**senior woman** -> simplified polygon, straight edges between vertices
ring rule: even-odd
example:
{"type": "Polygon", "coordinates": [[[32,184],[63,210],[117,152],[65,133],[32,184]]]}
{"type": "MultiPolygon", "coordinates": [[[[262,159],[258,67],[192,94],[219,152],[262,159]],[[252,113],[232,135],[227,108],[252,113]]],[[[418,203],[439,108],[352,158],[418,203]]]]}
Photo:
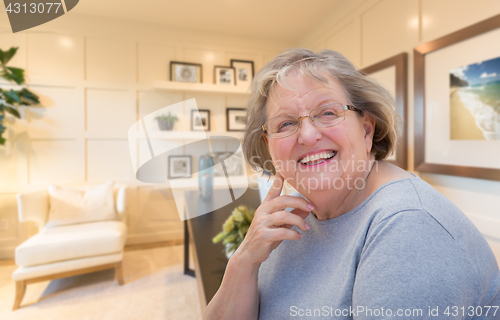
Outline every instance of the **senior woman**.
{"type": "Polygon", "coordinates": [[[391,95],[372,79],[362,74],[341,54],[327,50],[317,53],[305,49],[296,49],[281,54],[265,65],[255,77],[248,107],[248,121],[243,145],[246,158],[254,168],[266,170],[275,174],[273,186],[256,212],[247,236],[229,261],[220,288],[205,310],[204,319],[286,319],[303,318],[382,319],[389,318],[422,319],[500,319],[500,274],[496,260],[485,239],[463,213],[433,188],[418,177],[383,160],[394,150],[397,137],[397,117],[391,95]],[[295,195],[280,195],[284,180],[300,193],[295,195]]]}

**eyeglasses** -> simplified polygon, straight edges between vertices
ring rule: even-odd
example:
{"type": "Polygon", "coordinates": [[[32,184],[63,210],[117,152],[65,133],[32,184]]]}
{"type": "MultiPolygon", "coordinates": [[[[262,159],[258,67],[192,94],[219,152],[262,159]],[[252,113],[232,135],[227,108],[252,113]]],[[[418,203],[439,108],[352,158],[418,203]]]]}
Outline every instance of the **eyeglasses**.
{"type": "Polygon", "coordinates": [[[348,110],[360,112],[362,110],[350,105],[344,105],[340,103],[331,103],[316,108],[310,111],[309,115],[297,117],[289,114],[277,116],[270,119],[261,127],[268,135],[270,137],[274,139],[281,139],[292,135],[297,132],[301,124],[301,119],[304,118],[309,117],[313,124],[317,127],[331,127],[340,124],[345,118],[345,112],[348,110]]]}

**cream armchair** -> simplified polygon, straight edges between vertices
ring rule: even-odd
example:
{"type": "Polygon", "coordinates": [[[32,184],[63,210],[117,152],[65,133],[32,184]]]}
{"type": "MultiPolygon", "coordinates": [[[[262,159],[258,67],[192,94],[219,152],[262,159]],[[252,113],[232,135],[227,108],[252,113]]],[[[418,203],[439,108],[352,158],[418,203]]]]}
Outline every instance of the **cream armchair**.
{"type": "Polygon", "coordinates": [[[125,186],[115,186],[113,192],[115,211],[120,220],[116,221],[102,221],[76,224],[45,228],[49,213],[49,191],[19,194],[17,198],[18,202],[19,219],[21,222],[28,221],[34,221],[41,231],[16,248],[15,256],[16,264],[20,267],[13,273],[12,277],[16,284],[16,293],[13,310],[19,308],[25,293],[27,284],[93,272],[111,268],[115,268],[115,278],[120,285],[124,285],[122,270],[123,253],[126,236],[127,191],[125,186]]]}

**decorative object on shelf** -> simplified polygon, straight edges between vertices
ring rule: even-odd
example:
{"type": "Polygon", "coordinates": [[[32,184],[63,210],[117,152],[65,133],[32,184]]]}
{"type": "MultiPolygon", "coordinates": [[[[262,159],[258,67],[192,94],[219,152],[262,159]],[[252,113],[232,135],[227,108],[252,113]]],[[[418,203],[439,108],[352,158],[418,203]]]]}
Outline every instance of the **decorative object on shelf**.
{"type": "Polygon", "coordinates": [[[498,140],[500,124],[500,107],[497,103],[499,86],[498,67],[495,63],[500,55],[499,47],[491,45],[500,39],[500,14],[493,17],[430,42],[420,45],[414,49],[415,143],[414,161],[415,171],[494,180],[500,180],[500,140],[498,140]],[[483,134],[482,140],[457,140],[456,137],[472,136],[479,137],[483,134]],[[477,67],[479,63],[486,69],[480,72],[477,67]]]}
{"type": "Polygon", "coordinates": [[[400,134],[395,153],[390,156],[387,160],[400,167],[406,170],[408,165],[407,158],[407,134],[408,130],[407,123],[408,119],[407,112],[407,53],[405,52],[365,68],[360,71],[376,79],[380,83],[386,86],[394,94],[398,108],[397,111],[403,121],[400,125],[400,134]]]}
{"type": "Polygon", "coordinates": [[[183,178],[190,178],[192,173],[191,156],[169,156],[168,159],[169,163],[168,168],[168,179],[183,178]]]}
{"type": "Polygon", "coordinates": [[[173,128],[175,122],[179,120],[177,116],[175,115],[171,115],[170,111],[167,115],[161,115],[154,118],[158,121],[158,125],[161,131],[171,131],[173,128]]]}
{"type": "Polygon", "coordinates": [[[243,108],[227,108],[226,111],[227,127],[227,131],[244,131],[246,124],[246,118],[247,110],[243,108]]]}
{"type": "Polygon", "coordinates": [[[210,131],[210,110],[203,110],[201,109],[197,110],[193,109],[192,111],[191,109],[191,131],[210,131]]]}
{"type": "MultiPolygon", "coordinates": [[[[6,129],[4,123],[6,112],[17,118],[22,118],[17,108],[20,106],[33,106],[39,104],[39,97],[28,89],[24,88],[20,90],[14,90],[12,89],[8,90],[0,88],[0,145],[4,145],[6,140],[3,136],[2,136],[6,129]]],[[[8,50],[4,51],[0,49],[0,77],[19,85],[25,84],[24,69],[6,66],[16,53],[19,47],[12,47],[8,50]]]]}
{"type": "Polygon", "coordinates": [[[233,67],[221,66],[214,66],[214,83],[218,85],[234,85],[236,84],[235,75],[235,70],[233,67]]]}
{"type": "MultiPolygon", "coordinates": [[[[215,164],[219,163],[223,163],[228,176],[243,176],[244,172],[244,167],[243,156],[241,152],[232,153],[230,152],[218,152],[213,154],[214,162],[215,164]]],[[[215,173],[214,171],[215,176],[225,176],[224,172],[224,168],[221,166],[215,166],[215,173]]]]}
{"type": "Polygon", "coordinates": [[[213,187],[214,181],[213,179],[214,175],[214,162],[210,154],[200,156],[199,160],[198,171],[198,178],[199,188],[201,195],[205,199],[211,199],[213,191],[213,187]]]}
{"type": "Polygon", "coordinates": [[[228,259],[233,255],[244,239],[247,233],[254,216],[255,210],[247,207],[246,205],[240,205],[234,209],[231,215],[223,224],[223,231],[221,232],[213,238],[213,242],[216,243],[222,241],[225,247],[224,251],[228,259]]]}
{"type": "Polygon", "coordinates": [[[202,66],[201,64],[185,62],[171,61],[170,64],[170,81],[182,82],[197,83],[202,83],[202,66]]]}
{"type": "Polygon", "coordinates": [[[235,68],[236,85],[239,87],[243,87],[247,90],[249,88],[254,76],[254,61],[241,60],[231,59],[230,61],[231,67],[235,68]]]}

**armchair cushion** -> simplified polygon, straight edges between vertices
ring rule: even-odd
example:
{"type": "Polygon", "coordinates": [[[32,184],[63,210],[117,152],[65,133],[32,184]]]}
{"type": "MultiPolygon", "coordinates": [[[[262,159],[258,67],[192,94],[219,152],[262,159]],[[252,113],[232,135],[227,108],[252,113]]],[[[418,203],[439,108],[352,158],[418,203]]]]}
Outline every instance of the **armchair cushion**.
{"type": "Polygon", "coordinates": [[[47,228],[29,239],[16,248],[15,258],[17,266],[31,266],[51,263],[55,262],[116,253],[122,252],[126,238],[126,227],[124,223],[117,221],[101,221],[91,223],[71,225],[53,228],[47,228]]]}
{"type": "Polygon", "coordinates": [[[112,181],[92,189],[86,192],[85,191],[63,188],[53,184],[49,186],[50,205],[49,217],[45,228],[49,228],[67,225],[97,221],[112,220],[117,220],[117,217],[114,206],[113,186],[114,184],[112,181]]]}

